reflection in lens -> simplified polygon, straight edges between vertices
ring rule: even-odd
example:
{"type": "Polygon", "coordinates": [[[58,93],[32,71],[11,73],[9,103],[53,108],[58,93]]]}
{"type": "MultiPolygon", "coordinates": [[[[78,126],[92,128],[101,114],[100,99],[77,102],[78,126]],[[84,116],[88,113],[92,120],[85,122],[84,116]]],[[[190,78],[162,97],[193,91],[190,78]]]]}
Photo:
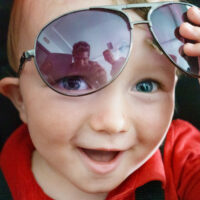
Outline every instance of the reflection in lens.
{"type": "Polygon", "coordinates": [[[120,72],[126,60],[130,47],[130,32],[127,20],[124,16],[119,15],[114,12],[99,10],[84,10],[65,15],[47,25],[39,35],[36,45],[36,63],[41,76],[46,83],[55,90],[66,95],[82,95],[93,92],[103,87],[113,80],[120,72]]]}
{"type": "Polygon", "coordinates": [[[84,90],[88,89],[88,86],[84,79],[80,77],[76,76],[72,76],[68,77],[65,77],[56,81],[55,84],[58,87],[64,90],[84,90]]]}
{"type": "Polygon", "coordinates": [[[179,28],[182,23],[187,21],[186,13],[190,6],[183,4],[174,3],[172,4],[163,5],[152,12],[150,19],[152,23],[152,31],[155,37],[159,43],[161,47],[165,52],[171,59],[173,62],[179,66],[179,68],[188,73],[194,75],[200,75],[198,57],[190,57],[185,55],[183,51],[183,45],[187,42],[194,43],[194,41],[189,41],[181,36],[179,33],[179,28]]]}

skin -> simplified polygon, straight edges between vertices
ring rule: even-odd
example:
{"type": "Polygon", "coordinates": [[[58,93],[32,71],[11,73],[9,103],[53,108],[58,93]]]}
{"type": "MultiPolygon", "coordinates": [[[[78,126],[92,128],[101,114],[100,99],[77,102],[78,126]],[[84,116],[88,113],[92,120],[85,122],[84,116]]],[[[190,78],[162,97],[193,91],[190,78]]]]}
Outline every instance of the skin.
{"type": "MultiPolygon", "coordinates": [[[[156,150],[162,141],[170,124],[174,108],[174,92],[176,80],[175,69],[165,56],[160,54],[150,46],[148,41],[151,37],[146,29],[142,26],[137,26],[134,30],[134,37],[138,39],[134,41],[133,49],[125,69],[121,74],[111,85],[96,93],[78,98],[63,96],[55,92],[45,85],[39,76],[32,60],[26,63],[20,78],[6,78],[0,81],[0,91],[12,100],[16,107],[19,111],[21,119],[28,125],[31,138],[36,149],[33,154],[32,161],[32,171],[38,183],[42,188],[46,194],[55,199],[82,199],[86,200],[104,199],[109,191],[113,189],[126,179],[128,176],[145,162],[156,150]],[[116,149],[124,152],[123,153],[121,160],[116,169],[108,173],[97,173],[90,169],[83,160],[78,150],[79,147],[90,149],[116,149]],[[146,93],[139,91],[137,87],[148,79],[153,86],[152,91],[146,93]]],[[[77,0],[72,3],[68,0],[52,1],[37,0],[38,2],[26,0],[22,11],[26,17],[24,25],[24,30],[21,34],[24,43],[20,43],[20,50],[19,54],[25,50],[33,48],[35,37],[42,27],[50,20],[66,12],[91,6],[106,5],[113,4],[108,0],[97,1],[87,0],[83,1],[77,0]],[[38,10],[38,4],[41,5],[38,10]]],[[[182,34],[189,35],[189,29],[184,24],[181,28],[182,34]]],[[[137,20],[141,18],[132,11],[130,14],[132,18],[137,20]]],[[[190,53],[193,47],[185,47],[190,53]]]]}
{"type": "Polygon", "coordinates": [[[200,24],[200,9],[195,7],[188,9],[187,15],[190,21],[196,25],[192,25],[189,23],[183,23],[180,28],[180,34],[184,37],[188,39],[196,41],[197,43],[194,44],[188,43],[184,45],[184,52],[189,56],[200,56],[200,28],[198,27],[200,24]]]}

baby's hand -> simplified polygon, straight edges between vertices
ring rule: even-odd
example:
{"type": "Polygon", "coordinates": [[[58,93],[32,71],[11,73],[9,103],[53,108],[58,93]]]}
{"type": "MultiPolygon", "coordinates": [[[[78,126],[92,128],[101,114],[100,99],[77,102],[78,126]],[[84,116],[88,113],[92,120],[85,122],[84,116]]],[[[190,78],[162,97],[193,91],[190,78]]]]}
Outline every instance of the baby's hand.
{"type": "Polygon", "coordinates": [[[186,43],[184,46],[184,53],[188,56],[200,56],[200,9],[196,7],[193,7],[188,10],[187,14],[188,20],[192,22],[192,24],[188,23],[187,22],[182,24],[180,27],[180,33],[183,37],[187,39],[196,41],[196,43],[194,44],[190,43],[186,43]]]}

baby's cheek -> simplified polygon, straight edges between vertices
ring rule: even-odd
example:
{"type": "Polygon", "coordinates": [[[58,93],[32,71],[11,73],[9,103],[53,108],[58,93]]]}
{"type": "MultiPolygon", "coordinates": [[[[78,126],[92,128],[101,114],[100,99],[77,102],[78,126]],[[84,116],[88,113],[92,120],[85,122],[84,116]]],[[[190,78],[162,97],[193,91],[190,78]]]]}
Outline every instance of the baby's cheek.
{"type": "Polygon", "coordinates": [[[46,101],[48,100],[37,103],[29,109],[29,124],[33,131],[33,135],[34,134],[40,135],[37,137],[42,137],[51,142],[55,144],[62,144],[66,145],[67,142],[71,140],[78,135],[81,129],[86,125],[87,121],[88,111],[87,107],[80,102],[75,102],[74,98],[70,98],[63,96],[59,96],[59,94],[55,96],[55,100],[53,96],[49,103],[46,101]]]}
{"type": "Polygon", "coordinates": [[[141,134],[140,139],[143,143],[147,144],[148,143],[149,144],[149,148],[151,148],[158,144],[166,132],[172,119],[173,109],[174,107],[173,98],[170,94],[167,99],[167,96],[163,102],[161,97],[160,102],[159,104],[159,102],[143,113],[149,113],[149,114],[142,118],[140,123],[146,124],[145,125],[145,126],[141,124],[140,128],[141,127],[143,127],[143,130],[140,131],[140,132],[145,134],[141,134]]]}

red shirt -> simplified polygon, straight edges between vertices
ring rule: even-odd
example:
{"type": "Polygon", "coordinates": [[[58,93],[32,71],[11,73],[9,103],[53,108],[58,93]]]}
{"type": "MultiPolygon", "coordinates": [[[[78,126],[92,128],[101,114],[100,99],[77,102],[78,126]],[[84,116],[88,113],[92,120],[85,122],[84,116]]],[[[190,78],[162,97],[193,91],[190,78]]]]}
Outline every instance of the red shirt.
{"type": "MultiPolygon", "coordinates": [[[[134,190],[139,187],[150,181],[156,180],[161,181],[165,192],[165,200],[196,200],[200,195],[200,132],[190,124],[181,120],[174,120],[171,125],[165,142],[164,153],[164,157],[163,161],[159,150],[141,167],[130,176],[119,186],[108,194],[106,200],[135,200],[134,190]]],[[[16,200],[52,200],[42,190],[35,180],[31,170],[31,158],[34,148],[30,139],[26,125],[21,125],[11,136],[6,143],[2,151],[0,159],[0,165],[8,184],[13,197],[16,200]]]]}

